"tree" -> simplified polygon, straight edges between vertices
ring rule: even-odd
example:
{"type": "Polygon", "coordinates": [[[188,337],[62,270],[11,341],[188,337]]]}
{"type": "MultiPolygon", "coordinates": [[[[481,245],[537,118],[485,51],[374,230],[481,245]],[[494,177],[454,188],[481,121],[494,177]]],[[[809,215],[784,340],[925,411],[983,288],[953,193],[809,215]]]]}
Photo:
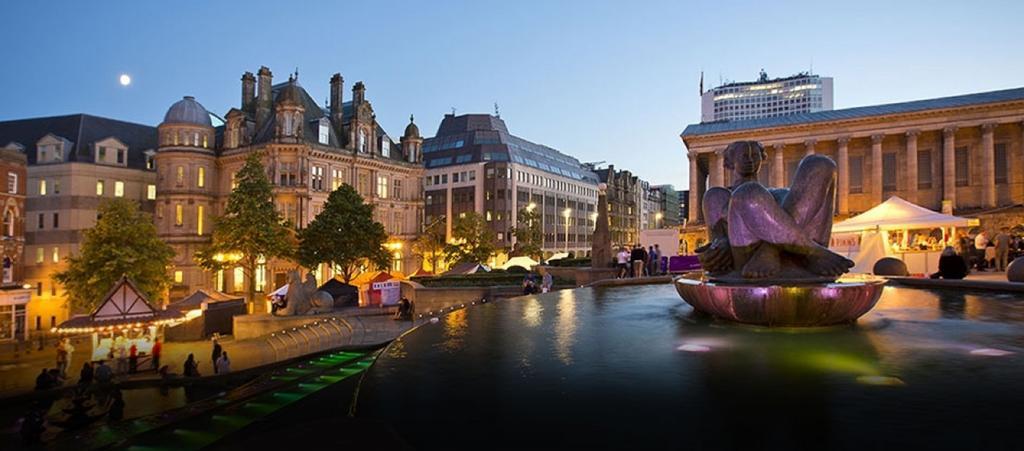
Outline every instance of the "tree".
{"type": "Polygon", "coordinates": [[[382,224],[373,220],[374,205],[364,203],[363,199],[352,186],[344,184],[330,194],[322,212],[304,229],[299,232],[298,261],[305,267],[312,268],[324,262],[339,269],[345,283],[349,283],[362,266],[373,266],[379,269],[387,269],[391,262],[391,257],[385,246],[388,236],[382,224]]]}
{"type": "Polygon", "coordinates": [[[539,260],[542,254],[543,234],[540,213],[534,208],[526,208],[519,211],[517,217],[518,224],[513,230],[513,234],[516,238],[515,251],[516,254],[535,258],[539,260]]]}
{"type": "Polygon", "coordinates": [[[486,262],[497,250],[495,244],[496,234],[488,225],[481,214],[470,212],[455,219],[452,228],[452,242],[446,245],[444,253],[446,261],[451,264],[468,262],[477,263],[486,262]]]}
{"type": "Polygon", "coordinates": [[[431,270],[437,273],[439,269],[439,263],[443,260],[446,241],[446,233],[445,229],[446,221],[444,216],[440,216],[431,223],[426,225],[422,234],[413,242],[412,247],[413,253],[424,261],[430,263],[431,270]]]}
{"type": "Polygon", "coordinates": [[[272,185],[265,172],[261,159],[262,152],[253,152],[248,155],[245,163],[236,175],[237,186],[229,196],[224,215],[215,219],[210,245],[196,253],[195,258],[204,269],[215,271],[234,266],[240,266],[249,282],[247,286],[247,302],[254,302],[256,272],[259,261],[275,258],[292,258],[294,251],[294,242],[291,231],[274,208],[272,185]]]}
{"type": "Polygon", "coordinates": [[[153,219],[150,215],[140,211],[136,202],[122,198],[115,198],[102,203],[98,210],[99,218],[94,226],[84,232],[78,255],[69,257],[67,269],[54,275],[55,279],[64,286],[68,301],[76,311],[92,311],[122,276],[128,276],[149,299],[156,301],[161,299],[172,280],[167,271],[175,254],[173,249],[159,239],[153,219]]]}

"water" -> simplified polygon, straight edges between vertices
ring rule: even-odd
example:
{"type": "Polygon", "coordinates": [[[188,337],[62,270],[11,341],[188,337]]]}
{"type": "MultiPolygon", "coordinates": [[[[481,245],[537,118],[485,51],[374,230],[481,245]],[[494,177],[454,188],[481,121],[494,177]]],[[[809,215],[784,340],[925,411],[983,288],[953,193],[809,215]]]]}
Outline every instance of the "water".
{"type": "Polygon", "coordinates": [[[869,449],[902,447],[938,449],[1024,448],[1016,439],[1024,402],[1024,299],[1010,295],[886,287],[878,306],[854,326],[808,331],[782,331],[722,324],[696,316],[669,285],[635,287],[582,289],[507,300],[456,311],[394,343],[365,376],[357,400],[357,419],[387,424],[407,443],[422,448],[485,447],[540,447],[869,449]]]}

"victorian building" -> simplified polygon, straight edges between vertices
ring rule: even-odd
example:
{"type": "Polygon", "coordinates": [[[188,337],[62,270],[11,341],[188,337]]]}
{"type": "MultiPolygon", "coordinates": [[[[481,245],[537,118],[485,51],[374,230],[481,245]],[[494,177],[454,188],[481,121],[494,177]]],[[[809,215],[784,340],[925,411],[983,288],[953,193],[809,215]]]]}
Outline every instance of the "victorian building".
{"type": "Polygon", "coordinates": [[[602,183],[606,184],[606,189],[609,212],[609,229],[613,248],[626,247],[631,247],[639,242],[639,233],[643,220],[643,206],[645,201],[643,187],[643,181],[627,170],[616,170],[613,164],[605,168],[595,169],[602,183]]]}
{"type": "MultiPolygon", "coordinates": [[[[245,280],[241,268],[213,273],[201,269],[192,258],[196,251],[209,243],[214,218],[222,213],[235,182],[235,175],[251,152],[260,152],[268,175],[274,186],[274,203],[281,216],[299,229],[309,224],[322,209],[330,192],[344,184],[352,185],[375,209],[376,220],[384,225],[391,238],[388,246],[394,253],[394,271],[412,272],[419,266],[412,257],[410,244],[419,231],[423,209],[421,148],[423,141],[412,121],[397,141],[379,125],[362,81],[354,84],[350,101],[343,100],[344,84],[341,74],[335,74],[329,81],[329,106],[320,107],[298,81],[297,72],[284,83],[273,84],[271,70],[262,66],[256,75],[246,72],[241,79],[241,103],[227,112],[224,124],[215,126],[208,111],[195,99],[187,96],[170,107],[159,127],[159,148],[155,159],[158,174],[156,221],[159,234],[175,249],[173,298],[203,287],[225,292],[243,292],[245,280]]],[[[284,285],[286,271],[295,267],[293,262],[269,261],[260,266],[255,278],[258,293],[284,285]]],[[[333,276],[332,268],[318,267],[318,281],[333,276]]]]}
{"type": "Polygon", "coordinates": [[[0,122],[0,141],[6,149],[0,163],[6,166],[8,193],[5,203],[4,230],[13,234],[5,236],[5,282],[7,282],[6,259],[11,258],[15,266],[9,283],[31,285],[31,298],[27,313],[28,330],[43,333],[69,318],[72,313],[67,307],[65,292],[51,275],[65,267],[66,258],[77,253],[83,231],[95,226],[99,204],[105,199],[120,197],[138,201],[142,211],[153,212],[156,192],[156,173],[153,168],[157,134],[154,127],[82,114],[0,122]],[[16,160],[27,161],[28,169],[17,170],[16,160]]]}
{"type": "MultiPolygon", "coordinates": [[[[689,159],[688,224],[702,224],[701,199],[708,186],[729,186],[729,174],[723,167],[722,152],[729,143],[739,140],[758,140],[764,145],[768,155],[760,174],[762,183],[776,188],[788,185],[801,158],[812,153],[826,154],[838,163],[837,215],[841,218],[865,211],[894,195],[934,210],[961,215],[982,215],[997,210],[1021,216],[1016,210],[1001,208],[1024,204],[1024,89],[1019,88],[951,97],[739,121],[723,121],[689,125],[681,134],[689,159]]],[[[1019,223],[1022,218],[1006,216],[1004,223],[1019,223]]]]}
{"type": "Polygon", "coordinates": [[[559,252],[571,252],[580,256],[589,255],[595,222],[598,177],[575,158],[544,145],[534,143],[510,133],[504,121],[498,115],[480,114],[453,115],[448,113],[443,119],[435,136],[424,141],[423,151],[426,165],[426,223],[443,219],[450,239],[453,219],[468,212],[480,213],[496,233],[498,247],[509,250],[515,246],[515,239],[511,231],[518,225],[519,211],[537,209],[540,213],[543,235],[542,249],[546,257],[559,252]]]}

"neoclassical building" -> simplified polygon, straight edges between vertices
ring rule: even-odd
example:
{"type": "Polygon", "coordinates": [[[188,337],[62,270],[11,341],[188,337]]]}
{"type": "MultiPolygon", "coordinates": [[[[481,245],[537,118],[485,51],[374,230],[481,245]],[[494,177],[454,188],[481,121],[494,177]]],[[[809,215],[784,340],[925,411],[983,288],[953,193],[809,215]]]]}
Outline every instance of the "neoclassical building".
{"type": "MultiPolygon", "coordinates": [[[[352,100],[343,100],[343,78],[337,73],[330,80],[329,106],[321,107],[299,83],[297,72],[285,82],[273,85],[271,70],[262,66],[255,76],[247,71],[241,78],[241,105],[228,111],[222,124],[215,126],[211,115],[196,99],[187,96],[170,107],[158,129],[156,221],[159,235],[175,248],[173,300],[198,288],[210,288],[225,292],[244,292],[244,275],[240,268],[214,273],[202,270],[193,259],[194,253],[209,242],[215,216],[220,215],[235,184],[234,176],[251,152],[262,152],[267,174],[274,186],[275,204],[279,213],[298,229],[307,226],[322,209],[330,192],[344,183],[352,185],[369,202],[374,203],[376,218],[390,234],[395,270],[409,273],[418,268],[411,254],[411,242],[418,233],[423,213],[421,139],[417,127],[411,121],[397,142],[378,124],[362,81],[352,86],[352,100]]],[[[296,266],[292,261],[268,261],[256,274],[257,291],[264,292],[284,284],[286,272],[296,266]]],[[[318,268],[318,281],[333,276],[331,268],[318,268]]]]}
{"type": "Polygon", "coordinates": [[[894,195],[934,210],[957,214],[982,215],[997,209],[1024,203],[1024,87],[950,97],[749,120],[708,122],[688,125],[681,135],[689,157],[689,224],[702,226],[701,198],[708,187],[729,185],[729,174],[723,168],[722,152],[729,143],[739,140],[758,140],[765,146],[768,156],[760,175],[763,183],[775,187],[788,185],[801,158],[812,153],[827,154],[838,164],[837,216],[841,218],[865,211],[894,195]]]}

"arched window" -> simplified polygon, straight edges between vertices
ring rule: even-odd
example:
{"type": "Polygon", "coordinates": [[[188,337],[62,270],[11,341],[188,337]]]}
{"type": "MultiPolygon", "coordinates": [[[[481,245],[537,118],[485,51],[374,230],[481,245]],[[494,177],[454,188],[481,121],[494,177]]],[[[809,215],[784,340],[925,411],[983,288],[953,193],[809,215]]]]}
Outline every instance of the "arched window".
{"type": "Polygon", "coordinates": [[[14,231],[15,217],[13,213],[10,209],[5,209],[3,216],[3,236],[8,237],[14,237],[14,231]]]}

